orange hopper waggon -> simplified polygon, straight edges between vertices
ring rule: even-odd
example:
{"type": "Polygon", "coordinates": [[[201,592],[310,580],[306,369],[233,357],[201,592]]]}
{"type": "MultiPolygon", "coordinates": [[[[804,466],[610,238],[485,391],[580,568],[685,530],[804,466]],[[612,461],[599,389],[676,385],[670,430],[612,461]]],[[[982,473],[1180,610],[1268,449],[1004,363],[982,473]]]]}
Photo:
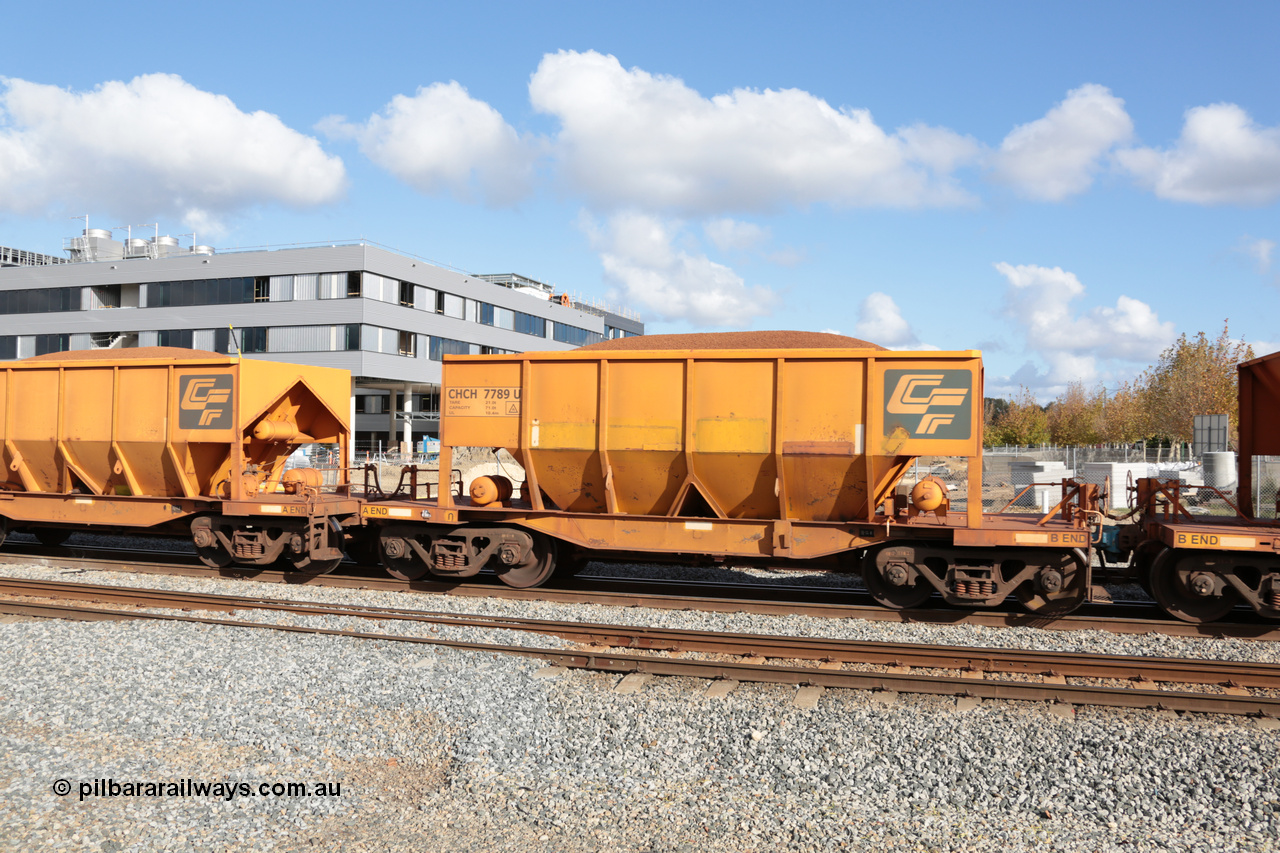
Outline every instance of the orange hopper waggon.
{"type": "Polygon", "coordinates": [[[535,586],[592,558],[641,554],[675,560],[751,561],[860,571],[876,600],[894,609],[917,606],[935,592],[957,606],[990,606],[1014,594],[1029,610],[1047,615],[1071,611],[1090,595],[1092,529],[1097,523],[1096,488],[1069,483],[1066,499],[1046,515],[986,515],[981,507],[982,369],[979,352],[896,352],[837,335],[751,332],[752,349],[728,335],[644,336],[563,352],[445,358],[439,483],[451,483],[455,447],[506,449],[522,468],[518,498],[510,476],[479,477],[465,497],[446,487],[434,501],[385,499],[367,504],[362,511],[387,568],[399,577],[468,577],[488,566],[511,586],[535,586]],[[947,486],[935,478],[924,478],[906,495],[898,487],[917,456],[962,456],[970,462],[964,509],[952,508],[947,486]]]}
{"type": "Polygon", "coordinates": [[[241,359],[215,353],[163,347],[57,353],[11,362],[0,371],[0,450],[5,478],[0,484],[0,542],[9,529],[31,530],[45,544],[58,544],[74,531],[118,531],[191,535],[201,560],[213,567],[270,564],[280,560],[307,574],[331,571],[343,559],[343,524],[358,521],[359,503],[350,496],[344,470],[328,486],[315,468],[285,469],[285,460],[302,444],[321,442],[347,447],[349,378],[345,371],[241,359]]]}

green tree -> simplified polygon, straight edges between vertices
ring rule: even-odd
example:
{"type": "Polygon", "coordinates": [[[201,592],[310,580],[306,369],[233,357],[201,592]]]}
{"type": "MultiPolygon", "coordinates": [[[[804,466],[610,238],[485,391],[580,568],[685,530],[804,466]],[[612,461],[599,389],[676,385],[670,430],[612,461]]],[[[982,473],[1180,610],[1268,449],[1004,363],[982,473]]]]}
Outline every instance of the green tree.
{"type": "Polygon", "coordinates": [[[1050,438],[1053,443],[1067,445],[1087,445],[1099,443],[1101,439],[1099,427],[1102,391],[1089,395],[1081,382],[1071,382],[1061,396],[1051,403],[1046,412],[1050,438]]]}
{"type": "Polygon", "coordinates": [[[1131,444],[1150,435],[1149,420],[1145,409],[1143,389],[1138,383],[1122,382],[1110,395],[1103,388],[1098,398],[1098,433],[1101,441],[1116,444],[1131,444]]]}
{"type": "Polygon", "coordinates": [[[1036,401],[1033,393],[1027,387],[1022,387],[1019,393],[1009,404],[1006,410],[995,419],[987,443],[994,445],[1033,445],[1049,442],[1048,419],[1044,409],[1036,401]]]}
{"type": "Polygon", "coordinates": [[[1153,437],[1188,442],[1193,438],[1193,419],[1195,415],[1224,413],[1230,416],[1232,439],[1234,443],[1238,425],[1236,364],[1254,357],[1252,347],[1245,342],[1232,340],[1226,322],[1217,340],[1210,340],[1203,331],[1190,339],[1184,334],[1161,354],[1158,362],[1140,377],[1145,414],[1153,437]]]}
{"type": "Polygon", "coordinates": [[[984,407],[984,435],[989,435],[994,427],[996,420],[1007,411],[1010,405],[1009,401],[1002,398],[998,398],[984,397],[983,403],[984,407]]]}

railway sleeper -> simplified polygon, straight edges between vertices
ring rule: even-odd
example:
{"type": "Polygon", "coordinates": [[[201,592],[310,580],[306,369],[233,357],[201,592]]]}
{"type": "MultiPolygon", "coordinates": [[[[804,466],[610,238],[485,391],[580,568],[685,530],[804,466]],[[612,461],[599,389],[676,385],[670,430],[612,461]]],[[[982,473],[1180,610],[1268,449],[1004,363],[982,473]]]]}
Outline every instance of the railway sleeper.
{"type": "Polygon", "coordinates": [[[921,544],[895,544],[875,550],[864,559],[863,576],[869,591],[880,604],[897,610],[920,606],[935,592],[950,604],[969,607],[991,607],[999,605],[1012,593],[1028,611],[1043,615],[1064,615],[1084,603],[1090,580],[1087,557],[1080,549],[1058,550],[1025,549],[1007,550],[943,548],[921,544]]]}

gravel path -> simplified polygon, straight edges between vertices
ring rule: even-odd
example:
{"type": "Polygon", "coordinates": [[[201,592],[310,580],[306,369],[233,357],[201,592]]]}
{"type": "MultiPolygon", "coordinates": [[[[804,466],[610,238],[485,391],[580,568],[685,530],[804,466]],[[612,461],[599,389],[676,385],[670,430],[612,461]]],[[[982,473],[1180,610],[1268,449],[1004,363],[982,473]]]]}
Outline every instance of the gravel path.
{"type": "MultiPolygon", "coordinates": [[[[1280,844],[1280,732],[1248,719],[1084,708],[1065,718],[1038,704],[988,701],[964,713],[949,699],[828,690],[813,711],[792,706],[795,687],[744,684],[724,699],[707,698],[703,680],[658,678],[633,695],[614,693],[617,676],[577,673],[539,678],[540,662],[393,643],[206,626],[21,620],[0,624],[0,755],[0,850],[295,850],[560,851],[985,850],[1270,850],[1280,844]],[[79,796],[95,780],[264,784],[338,782],[341,796],[79,796]],[[66,797],[51,790],[59,778],[72,783],[66,797]]],[[[177,578],[5,567],[0,574],[393,606],[781,633],[1275,661],[1280,644],[827,620],[506,602],[177,578]]],[[[491,640],[495,632],[456,629],[459,637],[491,640]]]]}

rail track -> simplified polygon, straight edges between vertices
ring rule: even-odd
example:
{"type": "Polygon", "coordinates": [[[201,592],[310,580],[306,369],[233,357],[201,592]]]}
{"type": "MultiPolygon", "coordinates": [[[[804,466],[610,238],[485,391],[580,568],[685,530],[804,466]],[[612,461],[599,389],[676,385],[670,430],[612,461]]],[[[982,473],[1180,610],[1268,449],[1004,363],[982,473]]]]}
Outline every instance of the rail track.
{"type": "Polygon", "coordinates": [[[0,614],[84,620],[158,620],[391,641],[536,658],[558,667],[628,674],[685,676],[710,680],[723,688],[743,681],[794,684],[809,690],[830,687],[940,695],[1275,717],[1280,715],[1280,695],[1251,693],[1249,689],[1280,692],[1280,665],[1219,661],[955,647],[712,632],[462,614],[342,604],[283,601],[261,597],[219,595],[66,582],[0,578],[0,614]],[[588,648],[547,648],[510,644],[469,642],[422,636],[159,612],[154,609],[232,613],[249,609],[301,616],[340,616],[441,626],[481,628],[554,636],[588,648]],[[1082,681],[1121,681],[1127,684],[1067,683],[1067,677],[1082,681]],[[1222,692],[1185,690],[1192,683],[1222,692]],[[68,599],[102,606],[70,605],[68,599]]]}
{"type": "Polygon", "coordinates": [[[1259,619],[1246,608],[1240,608],[1231,621],[1200,625],[1182,622],[1163,615],[1153,604],[1121,602],[1091,606],[1069,615],[1052,618],[1039,617],[1019,609],[964,611],[944,606],[893,611],[871,603],[865,593],[849,589],[764,583],[621,579],[586,575],[555,586],[519,590],[483,576],[467,583],[434,580],[402,581],[380,571],[347,563],[334,574],[306,577],[285,570],[234,568],[214,571],[194,558],[177,552],[93,547],[52,548],[8,542],[0,556],[0,564],[35,565],[92,571],[113,571],[254,580],[260,582],[470,597],[719,612],[737,612],[945,625],[968,624],[995,627],[1034,627],[1049,630],[1100,630],[1115,633],[1152,634],[1187,637],[1236,638],[1270,641],[1280,640],[1280,625],[1259,619]]]}

